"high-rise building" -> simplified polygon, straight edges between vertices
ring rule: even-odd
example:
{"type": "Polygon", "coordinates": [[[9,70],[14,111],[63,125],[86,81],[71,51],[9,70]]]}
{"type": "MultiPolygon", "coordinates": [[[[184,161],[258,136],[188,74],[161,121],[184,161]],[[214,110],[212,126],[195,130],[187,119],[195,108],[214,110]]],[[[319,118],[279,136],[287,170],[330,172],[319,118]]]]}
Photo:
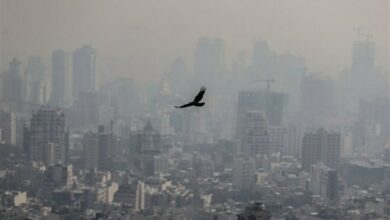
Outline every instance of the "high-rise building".
{"type": "Polygon", "coordinates": [[[98,160],[99,169],[104,170],[112,170],[113,156],[115,144],[114,138],[112,133],[108,131],[106,131],[104,126],[100,125],[99,127],[98,125],[98,145],[99,149],[98,160]]]}
{"type": "Polygon", "coordinates": [[[195,81],[200,83],[200,84],[212,87],[218,86],[216,85],[210,85],[210,83],[214,83],[219,81],[218,78],[222,76],[222,74],[226,74],[226,68],[225,45],[223,40],[218,38],[214,39],[205,38],[201,38],[198,42],[195,49],[194,60],[194,65],[195,81]]]}
{"type": "Polygon", "coordinates": [[[263,40],[260,40],[255,43],[253,51],[252,60],[249,67],[249,76],[250,80],[257,80],[263,78],[270,77],[274,75],[276,71],[276,63],[277,57],[274,51],[272,51],[269,47],[268,42],[263,40]]]}
{"type": "Polygon", "coordinates": [[[80,93],[94,91],[96,88],[96,50],[89,46],[84,46],[76,50],[73,55],[73,63],[72,94],[73,100],[76,100],[80,94],[80,93]]]}
{"type": "Polygon", "coordinates": [[[48,167],[45,174],[46,174],[46,181],[50,184],[54,184],[54,186],[72,186],[72,185],[74,181],[73,170],[73,166],[70,164],[66,165],[60,164],[55,164],[48,166],[48,167]]]}
{"type": "Polygon", "coordinates": [[[98,169],[99,150],[97,134],[92,132],[88,132],[84,134],[83,139],[83,165],[84,169],[98,169]]]}
{"type": "Polygon", "coordinates": [[[327,166],[333,169],[338,169],[339,164],[340,160],[341,146],[341,134],[334,132],[328,132],[322,128],[313,133],[306,133],[303,138],[302,145],[303,143],[302,150],[302,167],[304,170],[309,171],[312,165],[320,161],[324,163],[327,166]]]}
{"type": "Polygon", "coordinates": [[[152,126],[150,122],[148,122],[142,131],[137,134],[136,137],[136,152],[142,154],[147,154],[149,153],[156,154],[160,152],[160,147],[162,146],[159,146],[161,139],[160,135],[152,126]]]}
{"type": "Polygon", "coordinates": [[[98,133],[89,132],[85,133],[83,139],[83,151],[84,169],[92,169],[107,170],[111,170],[112,166],[115,143],[114,138],[112,133],[105,130],[104,126],[98,126],[98,133]]]}
{"type": "Polygon", "coordinates": [[[236,190],[244,191],[248,191],[252,189],[253,189],[255,182],[255,174],[256,164],[253,158],[246,156],[240,155],[234,159],[233,176],[233,185],[236,190]]]}
{"type": "Polygon", "coordinates": [[[98,98],[98,94],[94,91],[91,91],[87,92],[81,92],[76,100],[75,99],[74,105],[74,109],[72,120],[72,124],[76,126],[78,126],[95,125],[99,123],[99,119],[98,98]]]}
{"type": "Polygon", "coordinates": [[[116,203],[129,205],[131,206],[133,210],[138,211],[145,209],[145,184],[141,181],[131,182],[126,182],[121,185],[120,185],[118,190],[114,195],[114,197],[113,202],[116,203]]]}
{"type": "Polygon", "coordinates": [[[137,90],[136,85],[132,79],[124,78],[120,78],[110,83],[105,85],[99,90],[110,98],[108,104],[113,107],[115,118],[129,118],[134,117],[141,112],[140,108],[139,99],[139,94],[137,90]]]}
{"type": "Polygon", "coordinates": [[[373,98],[388,96],[388,75],[379,67],[375,66],[375,42],[371,41],[367,36],[367,39],[359,39],[353,42],[352,49],[352,57],[350,70],[343,77],[343,82],[344,90],[343,95],[345,96],[342,101],[349,108],[348,110],[355,112],[358,106],[360,100],[369,100],[373,98]]]}
{"type": "Polygon", "coordinates": [[[270,152],[270,139],[268,127],[267,119],[264,112],[256,111],[251,111],[246,113],[243,119],[243,126],[239,137],[241,144],[241,153],[249,156],[262,155],[268,155],[270,152]]]}
{"type": "Polygon", "coordinates": [[[27,74],[29,83],[28,88],[29,86],[28,93],[28,101],[35,104],[41,105],[45,103],[46,101],[46,95],[45,74],[45,69],[44,64],[42,58],[38,57],[30,57],[28,61],[27,68],[27,74]]]}
{"type": "Polygon", "coordinates": [[[44,106],[33,114],[30,124],[30,150],[31,160],[38,161],[42,161],[47,164],[54,163],[66,163],[67,160],[66,155],[66,142],[67,144],[66,137],[67,137],[66,132],[65,115],[60,109],[56,109],[44,106]]]}
{"type": "Polygon", "coordinates": [[[335,89],[333,80],[331,78],[320,75],[310,74],[312,75],[305,75],[302,77],[301,90],[301,107],[302,117],[305,122],[311,125],[318,125],[322,124],[327,121],[328,117],[331,116],[335,108],[335,98],[334,93],[335,89]]]}
{"type": "Polygon", "coordinates": [[[268,120],[269,125],[274,125],[279,126],[283,124],[285,113],[285,106],[287,103],[287,95],[270,91],[264,90],[254,90],[252,91],[243,91],[239,92],[238,99],[237,122],[236,130],[236,134],[239,135],[243,127],[243,121],[245,114],[249,111],[261,111],[265,112],[268,120]]]}
{"type": "Polygon", "coordinates": [[[286,154],[294,156],[296,158],[301,158],[301,154],[302,142],[303,134],[302,129],[300,126],[296,125],[289,125],[288,127],[287,150],[286,154]]]}
{"type": "Polygon", "coordinates": [[[378,127],[377,137],[378,141],[383,147],[386,143],[390,143],[390,97],[386,98],[380,98],[368,100],[361,100],[359,103],[359,109],[358,114],[359,120],[357,125],[362,126],[370,124],[373,124],[378,127]]]}
{"type": "Polygon", "coordinates": [[[288,139],[288,129],[287,127],[279,126],[269,126],[268,128],[269,142],[269,148],[270,152],[275,153],[280,153],[285,154],[287,153],[288,139]]]}
{"type": "Polygon", "coordinates": [[[172,63],[169,71],[167,77],[169,84],[170,88],[171,88],[173,93],[176,94],[180,94],[184,92],[185,87],[187,80],[189,80],[188,76],[188,72],[186,64],[183,58],[176,58],[172,63]]]}
{"type": "Polygon", "coordinates": [[[52,105],[57,106],[63,106],[65,101],[69,99],[70,85],[70,79],[68,71],[69,65],[69,60],[68,55],[65,51],[61,50],[55,50],[52,54],[51,60],[52,64],[52,78],[51,101],[52,105]]]}
{"type": "Polygon", "coordinates": [[[26,76],[22,72],[21,62],[15,58],[9,63],[9,70],[3,74],[2,79],[2,96],[3,102],[7,103],[11,111],[19,112],[23,110],[23,103],[26,99],[27,95],[27,83],[26,76]]]}
{"type": "Polygon", "coordinates": [[[375,68],[375,46],[374,42],[366,40],[363,41],[359,40],[353,43],[352,52],[352,62],[351,67],[350,82],[351,90],[357,100],[361,99],[365,99],[372,96],[374,88],[375,68]]]}
{"type": "Polygon", "coordinates": [[[155,172],[154,167],[155,169],[155,156],[161,154],[161,137],[159,133],[153,128],[150,122],[148,122],[144,129],[133,135],[134,136],[130,139],[135,142],[133,143],[135,147],[135,152],[138,156],[135,162],[136,167],[145,175],[148,176],[153,175],[155,172]]]}
{"type": "Polygon", "coordinates": [[[310,185],[310,189],[314,195],[319,195],[321,198],[331,200],[337,200],[339,196],[339,192],[338,175],[336,170],[332,169],[320,162],[319,163],[312,165],[310,172],[310,179],[311,177],[310,185]]]}
{"type": "Polygon", "coordinates": [[[0,111],[0,120],[1,138],[1,142],[6,143],[4,144],[15,145],[16,143],[16,121],[14,113],[6,111],[0,111]]]}

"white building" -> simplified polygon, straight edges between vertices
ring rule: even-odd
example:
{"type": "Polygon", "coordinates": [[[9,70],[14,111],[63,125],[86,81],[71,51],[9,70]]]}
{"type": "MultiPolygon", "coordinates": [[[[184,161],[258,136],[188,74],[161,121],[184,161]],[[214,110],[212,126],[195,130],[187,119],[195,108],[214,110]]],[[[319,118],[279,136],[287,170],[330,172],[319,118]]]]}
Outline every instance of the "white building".
{"type": "Polygon", "coordinates": [[[316,163],[318,164],[313,165],[311,169],[310,176],[311,181],[310,182],[310,189],[313,194],[313,195],[317,195],[321,197],[323,199],[333,200],[337,200],[339,192],[337,171],[334,170],[321,163],[316,163]]]}

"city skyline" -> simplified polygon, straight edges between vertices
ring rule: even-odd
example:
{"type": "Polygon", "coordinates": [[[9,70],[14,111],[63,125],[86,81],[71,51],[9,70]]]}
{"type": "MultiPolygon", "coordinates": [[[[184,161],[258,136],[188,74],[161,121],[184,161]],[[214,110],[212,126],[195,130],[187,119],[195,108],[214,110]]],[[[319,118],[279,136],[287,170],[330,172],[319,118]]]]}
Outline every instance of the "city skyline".
{"type": "Polygon", "coordinates": [[[377,64],[387,69],[389,21],[387,12],[389,5],[386,0],[369,1],[351,0],[340,2],[296,0],[295,4],[285,4],[281,2],[247,1],[240,4],[230,1],[224,1],[224,11],[217,10],[222,5],[222,1],[214,1],[211,5],[205,2],[189,3],[184,4],[174,0],[170,0],[163,3],[141,3],[116,1],[112,4],[102,1],[66,2],[62,1],[54,3],[43,0],[25,3],[26,2],[2,0],[1,16],[2,28],[0,38],[3,43],[0,48],[1,70],[4,71],[9,59],[15,56],[25,59],[32,55],[42,56],[47,61],[54,49],[62,49],[71,52],[85,43],[97,48],[99,61],[98,72],[102,75],[110,74],[135,78],[143,83],[161,75],[175,58],[183,57],[190,67],[192,65],[193,49],[198,38],[203,37],[220,38],[225,41],[228,64],[243,50],[248,58],[251,54],[253,45],[259,39],[267,40],[277,53],[291,53],[305,57],[308,66],[314,70],[337,75],[351,62],[350,52],[352,48],[352,41],[357,38],[356,28],[360,28],[360,39],[368,35],[377,45],[377,64]],[[45,20],[48,25],[42,26],[38,23],[45,20]],[[53,15],[46,12],[51,10],[56,11],[53,15]],[[30,47],[22,47],[23,43],[28,43],[30,47]],[[152,13],[162,19],[155,19],[152,13]],[[27,37],[33,33],[33,38],[27,37]]]}
{"type": "Polygon", "coordinates": [[[390,3],[385,0],[346,0],[341,2],[325,0],[258,1],[244,0],[187,1],[173,0],[160,1],[88,0],[82,1],[48,0],[0,0],[0,220],[40,219],[44,220],[73,219],[98,220],[267,220],[328,219],[337,220],[388,219],[390,215],[390,119],[389,22],[390,3]]]}

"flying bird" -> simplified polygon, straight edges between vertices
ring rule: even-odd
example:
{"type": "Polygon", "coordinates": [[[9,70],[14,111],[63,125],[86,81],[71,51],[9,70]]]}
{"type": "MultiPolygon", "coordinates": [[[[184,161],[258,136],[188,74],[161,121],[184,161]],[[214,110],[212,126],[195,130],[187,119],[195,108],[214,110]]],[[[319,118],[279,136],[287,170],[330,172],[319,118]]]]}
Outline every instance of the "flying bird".
{"type": "Polygon", "coordinates": [[[175,106],[175,108],[186,108],[191,106],[200,107],[205,105],[205,102],[200,102],[202,99],[205,93],[206,89],[206,87],[202,86],[200,89],[199,93],[196,96],[193,101],[188,103],[181,106],[175,106]]]}

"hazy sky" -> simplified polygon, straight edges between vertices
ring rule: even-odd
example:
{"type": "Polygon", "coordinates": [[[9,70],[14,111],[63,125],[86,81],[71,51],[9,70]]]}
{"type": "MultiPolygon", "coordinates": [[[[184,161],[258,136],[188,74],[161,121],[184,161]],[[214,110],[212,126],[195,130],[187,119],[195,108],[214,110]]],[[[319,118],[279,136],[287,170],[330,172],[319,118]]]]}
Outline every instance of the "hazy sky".
{"type": "Polygon", "coordinates": [[[53,49],[61,48],[70,51],[87,43],[98,49],[100,72],[108,72],[118,75],[124,75],[139,79],[147,79],[155,76],[167,69],[172,59],[180,55],[192,63],[194,45],[199,37],[222,37],[227,44],[228,61],[235,57],[238,51],[245,50],[250,57],[254,41],[259,38],[267,39],[271,47],[280,52],[289,52],[305,56],[310,68],[317,70],[327,67],[339,69],[350,63],[351,42],[354,38],[353,27],[359,26],[371,33],[378,46],[379,60],[380,64],[385,64],[385,56],[388,52],[389,28],[389,0],[237,0],[67,0],[0,0],[0,17],[1,33],[0,38],[1,70],[5,69],[10,57],[17,56],[24,60],[29,56],[38,55],[48,58],[53,49]]]}

